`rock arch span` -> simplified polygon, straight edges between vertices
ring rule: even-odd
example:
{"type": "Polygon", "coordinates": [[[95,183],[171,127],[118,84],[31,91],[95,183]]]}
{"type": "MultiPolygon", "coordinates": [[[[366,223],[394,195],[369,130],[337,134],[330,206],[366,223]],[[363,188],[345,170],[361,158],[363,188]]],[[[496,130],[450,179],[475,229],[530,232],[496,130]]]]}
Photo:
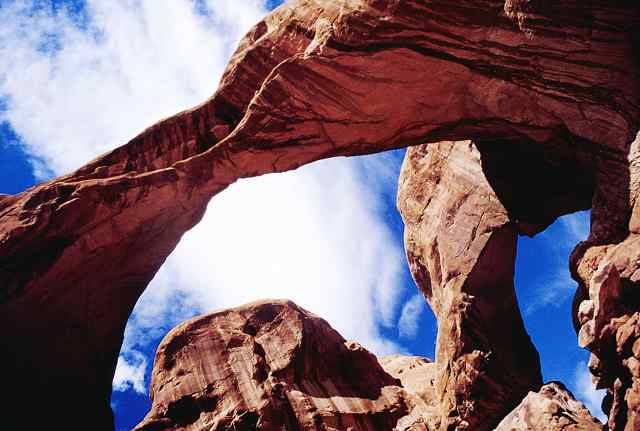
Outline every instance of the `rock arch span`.
{"type": "MultiPolygon", "coordinates": [[[[111,380],[126,320],[136,300],[184,232],[200,220],[209,199],[239,178],[289,170],[321,158],[361,154],[437,141],[473,139],[476,144],[509,147],[519,141],[576,166],[588,178],[576,193],[583,208],[585,195],[593,194],[591,236],[572,254],[572,272],[581,285],[576,302],[576,322],[583,344],[596,353],[592,368],[611,391],[611,428],[634,429],[640,407],[635,348],[637,310],[634,291],[639,277],[638,158],[636,135],[639,128],[637,27],[640,20],[639,7],[630,1],[574,0],[525,2],[489,0],[463,1],[296,0],[271,13],[247,35],[232,58],[215,95],[200,106],[157,123],[126,144],[70,174],[0,200],[0,310],[3,345],[2,360],[14,396],[7,410],[21,417],[35,392],[57,394],[43,407],[51,420],[69,417],[68,405],[75,406],[75,419],[96,418],[109,430],[111,413],[108,403],[111,380]]],[[[546,220],[541,216],[530,223],[535,227],[546,220]]],[[[557,216],[554,209],[544,217],[557,216]]]]}

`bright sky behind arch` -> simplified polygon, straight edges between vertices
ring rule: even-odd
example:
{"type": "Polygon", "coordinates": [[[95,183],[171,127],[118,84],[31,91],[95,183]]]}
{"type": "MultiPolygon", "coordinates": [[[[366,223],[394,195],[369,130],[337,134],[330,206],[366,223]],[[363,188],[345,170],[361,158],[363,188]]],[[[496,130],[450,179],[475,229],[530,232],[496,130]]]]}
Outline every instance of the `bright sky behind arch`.
{"type": "MultiPolygon", "coordinates": [[[[140,421],[150,406],[147,391],[155,349],[167,330],[188,317],[266,297],[286,297],[328,320],[345,338],[354,339],[379,354],[401,352],[433,357],[436,332],[434,318],[411,279],[404,257],[401,220],[395,206],[397,178],[404,153],[403,149],[371,156],[324,160],[288,173],[240,181],[213,199],[203,221],[185,236],[138,303],[130,319],[116,373],[112,401],[118,429],[129,429],[140,421]]],[[[212,94],[235,44],[250,27],[280,2],[253,0],[0,0],[0,193],[17,193],[43,180],[69,172],[102,153],[124,143],[157,120],[197,104],[212,94]]],[[[536,238],[519,240],[516,281],[518,296],[528,331],[540,352],[545,380],[561,380],[597,415],[602,394],[591,389],[585,364],[589,354],[578,348],[570,317],[571,301],[575,285],[569,277],[567,258],[574,245],[588,234],[588,212],[565,216],[536,238]]]]}

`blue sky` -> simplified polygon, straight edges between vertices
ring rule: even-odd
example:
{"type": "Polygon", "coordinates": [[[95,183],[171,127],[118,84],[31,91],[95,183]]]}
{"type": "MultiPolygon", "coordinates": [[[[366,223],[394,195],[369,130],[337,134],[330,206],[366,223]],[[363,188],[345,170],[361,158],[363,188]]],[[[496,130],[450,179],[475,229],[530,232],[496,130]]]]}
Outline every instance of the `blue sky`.
{"type": "MultiPolygon", "coordinates": [[[[242,181],[215,198],[201,224],[186,235],[139,302],[129,322],[116,377],[112,400],[118,429],[131,429],[149,409],[147,389],[155,348],[168,329],[187,317],[265,297],[288,297],[329,320],[345,337],[355,339],[378,353],[403,352],[432,357],[436,335],[433,314],[419,297],[404,261],[401,220],[395,208],[396,184],[404,150],[370,156],[322,161],[290,173],[242,181]]],[[[253,0],[183,0],[46,1],[0,0],[0,193],[16,193],[52,176],[63,174],[125,141],[158,119],[198,103],[212,93],[234,45],[250,25],[278,2],[253,0]]],[[[575,287],[568,274],[568,256],[574,244],[587,235],[589,216],[587,212],[566,216],[534,239],[519,239],[515,285],[527,329],[540,352],[545,380],[561,380],[594,411],[601,395],[591,390],[586,372],[587,353],[578,348],[571,323],[571,300],[575,287]]]]}

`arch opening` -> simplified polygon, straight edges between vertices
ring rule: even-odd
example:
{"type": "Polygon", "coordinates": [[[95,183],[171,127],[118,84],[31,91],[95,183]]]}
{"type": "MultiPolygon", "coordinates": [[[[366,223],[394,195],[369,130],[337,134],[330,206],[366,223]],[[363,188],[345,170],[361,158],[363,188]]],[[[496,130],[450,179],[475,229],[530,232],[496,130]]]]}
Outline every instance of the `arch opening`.
{"type": "Polygon", "coordinates": [[[578,285],[571,277],[569,269],[569,256],[578,243],[587,239],[589,233],[590,211],[582,211],[560,217],[543,231],[532,238],[524,236],[519,238],[516,262],[515,283],[518,300],[526,329],[540,355],[543,381],[561,381],[583,402],[594,416],[606,423],[606,417],[602,411],[601,403],[605,394],[605,390],[596,390],[591,380],[591,375],[588,368],[589,352],[578,345],[578,341],[572,321],[572,301],[578,285]]]}
{"type": "Polygon", "coordinates": [[[219,309],[238,306],[251,301],[272,297],[289,299],[326,320],[345,338],[356,341],[379,356],[408,353],[434,359],[436,328],[435,319],[423,296],[415,286],[404,258],[403,233],[404,226],[396,208],[397,180],[405,153],[404,149],[372,155],[322,160],[293,171],[239,181],[212,200],[202,221],[187,233],[138,302],[128,323],[112,398],[117,428],[133,428],[151,408],[147,390],[157,346],[168,331],[183,320],[219,309]]]}

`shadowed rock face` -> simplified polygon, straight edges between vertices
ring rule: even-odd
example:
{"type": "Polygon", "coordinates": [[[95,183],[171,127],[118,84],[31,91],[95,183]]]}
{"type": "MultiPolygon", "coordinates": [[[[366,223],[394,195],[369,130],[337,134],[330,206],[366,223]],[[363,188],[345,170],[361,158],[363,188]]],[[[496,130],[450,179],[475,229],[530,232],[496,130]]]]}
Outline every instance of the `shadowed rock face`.
{"type": "MultiPolygon", "coordinates": [[[[244,38],[229,64],[216,93],[203,104],[155,124],[128,143],[69,174],[0,201],[0,365],[6,372],[5,390],[13,395],[5,408],[7,422],[21,424],[31,409],[33,393],[55,393],[32,421],[63,422],[69,427],[90,422],[111,430],[110,389],[125,322],[136,300],[185,231],[199,221],[210,198],[239,178],[289,170],[324,157],[362,154],[446,139],[500,142],[526,141],[541,148],[581,149],[588,160],[583,174],[593,182],[593,219],[591,241],[574,254],[573,272],[584,284],[576,304],[591,294],[591,274],[610,261],[625,282],[620,286],[634,286],[637,217],[630,217],[637,200],[637,151],[631,145],[639,128],[637,27],[640,13],[635,2],[595,0],[521,1],[484,0],[464,1],[294,0],[266,17],[244,38]],[[67,413],[69,404],[75,406],[72,419],[67,413]]],[[[595,341],[588,343],[613,380],[604,382],[615,394],[612,428],[622,429],[637,409],[633,374],[628,371],[629,350],[612,348],[613,333],[607,317],[596,317],[595,341]]]]}
{"type": "Polygon", "coordinates": [[[296,430],[386,430],[427,431],[422,419],[428,410],[427,383],[420,386],[422,397],[402,387],[402,383],[383,369],[389,363],[397,375],[410,370],[413,381],[428,382],[429,364],[426,359],[411,357],[381,359],[380,365],[375,356],[356,343],[346,341],[323,320],[287,301],[263,301],[189,320],[173,329],[159,346],[153,370],[150,394],[153,401],[152,409],[143,422],[136,427],[136,431],[183,430],[260,430],[267,431],[296,430]]]}
{"type": "Polygon", "coordinates": [[[640,429],[640,224],[640,208],[637,197],[639,185],[637,139],[631,147],[629,174],[631,179],[629,185],[621,191],[612,184],[605,185],[610,192],[630,200],[631,215],[624,226],[610,225],[609,229],[594,233],[593,226],[600,224],[596,220],[607,215],[594,212],[592,216],[592,231],[590,237],[575,248],[570,260],[573,277],[578,281],[579,287],[574,298],[574,321],[580,346],[589,349],[592,353],[588,366],[594,375],[594,381],[598,388],[608,388],[608,393],[603,402],[603,408],[609,416],[609,429],[630,431],[640,429]]]}

